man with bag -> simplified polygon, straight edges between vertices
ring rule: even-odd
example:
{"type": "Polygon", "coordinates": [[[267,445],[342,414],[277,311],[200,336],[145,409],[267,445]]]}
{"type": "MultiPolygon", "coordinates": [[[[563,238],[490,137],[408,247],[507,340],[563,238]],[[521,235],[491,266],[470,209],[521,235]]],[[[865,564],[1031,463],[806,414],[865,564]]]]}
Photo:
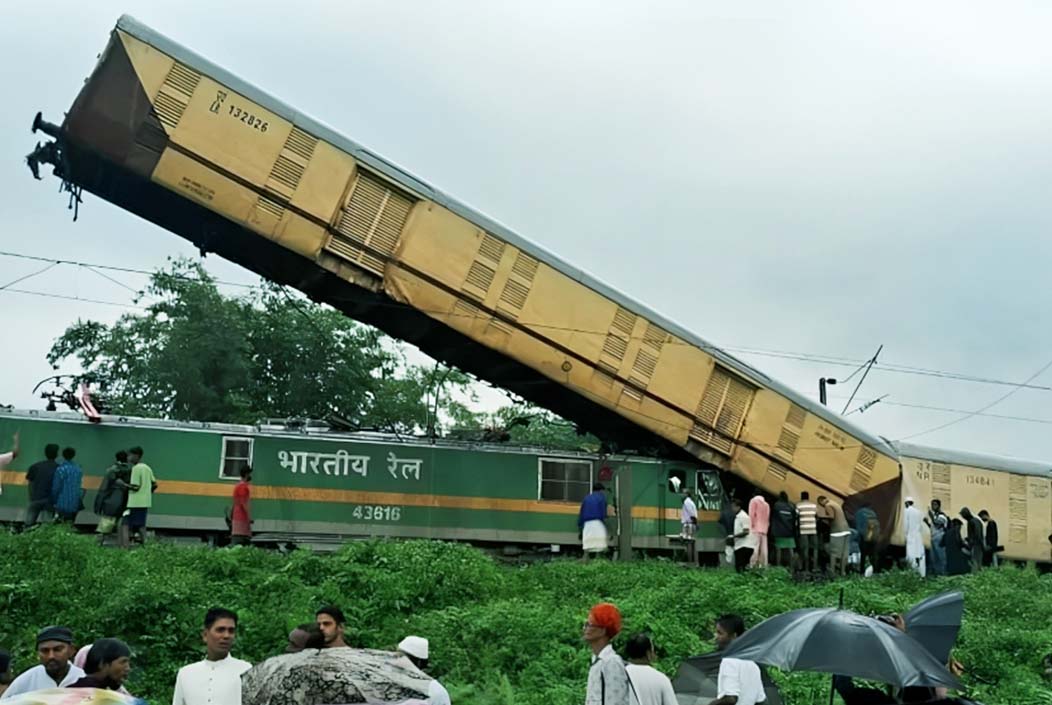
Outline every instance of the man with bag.
{"type": "Polygon", "coordinates": [[[115,463],[108,468],[96,495],[93,509],[99,520],[96,531],[99,545],[104,545],[107,536],[114,533],[127,506],[130,485],[131,467],[128,462],[128,454],[122,449],[115,454],[115,463]]]}

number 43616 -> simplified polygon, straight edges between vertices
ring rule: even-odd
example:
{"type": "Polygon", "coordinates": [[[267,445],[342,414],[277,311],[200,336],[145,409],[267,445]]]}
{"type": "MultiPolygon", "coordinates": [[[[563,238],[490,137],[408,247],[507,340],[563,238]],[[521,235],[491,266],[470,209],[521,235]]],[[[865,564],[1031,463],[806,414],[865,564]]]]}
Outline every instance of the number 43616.
{"type": "Polygon", "coordinates": [[[355,519],[367,521],[400,521],[401,517],[401,507],[394,506],[372,505],[356,505],[351,513],[355,519]]]}

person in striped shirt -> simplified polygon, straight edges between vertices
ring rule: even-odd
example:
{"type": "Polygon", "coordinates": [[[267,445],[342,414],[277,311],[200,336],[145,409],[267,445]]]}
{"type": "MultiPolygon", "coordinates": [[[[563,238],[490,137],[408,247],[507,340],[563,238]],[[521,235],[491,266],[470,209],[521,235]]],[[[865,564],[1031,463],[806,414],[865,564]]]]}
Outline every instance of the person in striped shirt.
{"type": "Polygon", "coordinates": [[[799,542],[803,571],[818,570],[818,551],[817,516],[818,508],[816,504],[811,502],[807,491],[801,491],[800,502],[796,505],[800,538],[799,542]]]}

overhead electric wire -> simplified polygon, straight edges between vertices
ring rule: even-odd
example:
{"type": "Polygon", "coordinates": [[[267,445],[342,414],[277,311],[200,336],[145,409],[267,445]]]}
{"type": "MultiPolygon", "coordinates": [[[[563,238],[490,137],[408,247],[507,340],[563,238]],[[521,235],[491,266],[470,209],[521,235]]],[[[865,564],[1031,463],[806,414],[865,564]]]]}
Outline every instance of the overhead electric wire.
{"type": "Polygon", "coordinates": [[[47,292],[42,292],[19,289],[7,288],[0,290],[6,293],[15,293],[57,299],[96,304],[105,305],[142,310],[149,310],[145,307],[133,304],[87,298],[76,296],[65,295],[47,292]]]}
{"type": "MultiPolygon", "coordinates": [[[[1033,389],[1050,392],[1051,387],[1028,384],[1045,370],[1043,369],[1022,383],[1012,382],[924,368],[887,364],[879,366],[879,370],[954,379],[965,381],[1009,386],[1013,388],[1010,392],[986,406],[974,412],[960,412],[968,414],[958,420],[905,437],[912,438],[934,432],[986,411],[1021,389],[1033,389]]],[[[50,293],[8,288],[14,283],[39,274],[59,264],[68,264],[96,270],[101,269],[151,276],[156,273],[148,270],[34,256],[0,250],[0,255],[49,263],[48,267],[2,287],[0,291],[143,310],[148,309],[137,305],[50,293]]],[[[715,351],[734,351],[743,353],[791,359],[815,363],[848,366],[856,366],[860,361],[842,357],[740,347],[703,345],[698,347],[715,351]]],[[[606,336],[607,332],[541,324],[521,323],[525,326],[606,336]]],[[[204,279],[182,275],[172,275],[187,281],[209,281],[213,283],[252,289],[259,286],[215,279],[204,279]]],[[[307,313],[294,301],[285,287],[279,287],[283,294],[302,316],[307,317],[307,313]]],[[[96,271],[100,275],[136,293],[140,293],[129,286],[96,271]]],[[[859,370],[872,363],[872,359],[861,361],[862,365],[846,379],[851,379],[859,370]]],[[[422,312],[445,316],[456,316],[447,311],[422,312]]],[[[391,301],[390,306],[405,308],[404,304],[391,301]]],[[[1045,423],[1041,420],[1021,418],[1017,420],[1045,423]]],[[[927,410],[942,411],[937,407],[931,407],[927,410]]],[[[912,405],[916,408],[926,408],[922,405],[912,405]]],[[[667,423],[655,417],[651,420],[667,423]]],[[[463,315],[475,317],[473,313],[463,315]]],[[[768,444],[755,444],[762,447],[768,444]]]]}
{"type": "MultiPolygon", "coordinates": [[[[878,399],[861,400],[863,405],[878,401],[883,406],[895,406],[920,410],[946,413],[965,414],[974,413],[968,410],[904,402],[893,402],[882,398],[878,399]]],[[[1013,421],[1052,425],[1052,418],[1039,418],[999,414],[981,413],[973,414],[980,417],[1013,421]]],[[[842,399],[847,398],[844,396],[833,396],[829,398],[842,399]]],[[[855,413],[858,409],[848,414],[855,413]]]]}
{"type": "Polygon", "coordinates": [[[29,274],[20,277],[7,283],[0,287],[0,291],[7,290],[13,285],[37,276],[44,273],[58,265],[57,263],[53,263],[48,266],[29,274]]]}
{"type": "MultiPolygon", "coordinates": [[[[735,346],[709,345],[696,346],[709,351],[742,353],[770,357],[802,361],[815,364],[858,367],[845,381],[849,380],[869,363],[869,359],[862,360],[829,355],[735,346]]],[[[908,374],[1043,391],[1052,391],[1052,386],[1033,385],[936,369],[881,363],[873,367],[874,371],[908,374]]],[[[0,250],[0,256],[60,264],[67,264],[84,267],[152,276],[156,272],[147,270],[28,255],[0,250]]],[[[520,325],[540,329],[564,331],[588,335],[606,336],[609,332],[546,324],[538,322],[519,321],[520,325]]],[[[476,316],[469,313],[460,314],[442,310],[416,309],[423,313],[451,318],[476,316]]],[[[213,279],[209,279],[213,284],[253,289],[259,285],[213,279]]],[[[395,308],[405,308],[405,304],[394,302],[373,302],[371,306],[387,306],[395,308]]],[[[186,281],[207,281],[198,278],[181,275],[170,275],[186,281]]],[[[672,340],[668,342],[694,346],[692,342],[672,340]]],[[[629,336],[633,339],[643,339],[645,336],[629,336]]]]}
{"type": "MultiPolygon", "coordinates": [[[[1022,388],[1021,384],[1000,397],[974,411],[968,412],[963,416],[959,418],[932,428],[904,437],[898,440],[907,440],[945,429],[958,423],[965,421],[986,411],[1009,398],[1022,388]]],[[[1024,384],[1028,383],[1042,374],[1052,366],[1052,360],[1051,360],[1043,366],[1028,378],[1024,384]]]]}

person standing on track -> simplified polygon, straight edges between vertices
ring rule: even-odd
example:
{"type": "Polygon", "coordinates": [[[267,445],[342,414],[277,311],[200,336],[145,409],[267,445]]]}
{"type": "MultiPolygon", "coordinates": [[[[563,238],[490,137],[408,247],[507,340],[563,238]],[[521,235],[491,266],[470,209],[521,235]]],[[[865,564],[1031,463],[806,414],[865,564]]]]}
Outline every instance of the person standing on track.
{"type": "Polygon", "coordinates": [[[58,520],[74,523],[78,513],[84,508],[82,483],[83,473],[79,465],[73,461],[76,454],[75,448],[68,447],[62,450],[63,462],[57,467],[52,480],[51,497],[51,503],[55,510],[58,520]]]}
{"type": "Polygon", "coordinates": [[[931,540],[932,572],[936,575],[947,575],[947,553],[944,538],[950,526],[950,521],[947,515],[941,510],[941,499],[931,499],[930,508],[924,522],[928,524],[931,534],[931,540]]]}
{"type": "Polygon", "coordinates": [[[793,567],[793,556],[796,546],[797,518],[797,510],[789,500],[786,492],[782,491],[772,507],[770,525],[771,535],[774,542],[774,565],[788,567],[791,571],[793,567]]]}
{"type": "Polygon", "coordinates": [[[768,566],[768,535],[770,524],[770,506],[758,488],[755,495],[749,502],[750,533],[754,546],[754,550],[751,560],[752,567],[763,568],[768,566]]]}
{"type": "Polygon", "coordinates": [[[683,497],[683,503],[681,509],[681,534],[686,544],[687,556],[688,562],[692,565],[696,565],[697,561],[696,550],[696,531],[698,519],[698,514],[696,505],[692,497],[692,493],[690,488],[685,486],[682,491],[683,497]]]}
{"type": "Polygon", "coordinates": [[[120,450],[115,455],[115,463],[108,468],[95,498],[93,509],[99,520],[96,530],[99,546],[104,545],[106,536],[112,534],[117,528],[123,514],[126,510],[130,485],[131,468],[127,461],[128,456],[126,451],[120,450]]]}
{"type": "Polygon", "coordinates": [[[855,522],[854,528],[857,532],[860,551],[859,571],[865,574],[867,560],[873,568],[873,572],[877,572],[877,545],[880,538],[881,528],[878,516],[868,501],[863,501],[854,518],[855,522]]]}
{"type": "Polygon", "coordinates": [[[915,571],[922,577],[926,577],[926,564],[922,533],[923,517],[920,510],[916,507],[912,497],[906,497],[904,502],[905,506],[904,521],[904,530],[906,542],[906,557],[910,568],[915,571]]]}
{"type": "Polygon", "coordinates": [[[740,499],[734,498],[731,503],[735,511],[734,532],[730,537],[733,547],[735,571],[740,573],[744,572],[748,566],[754,551],[754,541],[750,531],[751,522],[748,515],[744,510],[740,499]]]}
{"type": "MultiPolygon", "coordinates": [[[[146,528],[148,513],[152,506],[152,496],[158,486],[152,468],[148,465],[142,462],[143,451],[141,447],[136,446],[128,450],[128,459],[132,465],[130,481],[131,488],[129,493],[127,505],[129,514],[125,523],[129,535],[137,535],[140,543],[145,544],[146,528]]],[[[126,535],[122,533],[122,543],[128,543],[123,539],[126,535]]]]}
{"type": "Polygon", "coordinates": [[[818,558],[817,505],[811,502],[808,491],[802,491],[800,501],[796,507],[799,523],[800,550],[802,569],[806,572],[818,569],[818,558]]]}
{"type": "Polygon", "coordinates": [[[850,528],[847,522],[842,506],[821,495],[818,499],[818,503],[825,511],[830,520],[830,541],[829,545],[830,563],[829,567],[832,574],[841,576],[845,575],[849,550],[850,536],[850,528]]]}
{"type": "Polygon", "coordinates": [[[231,515],[231,539],[233,544],[246,545],[250,543],[252,532],[251,527],[252,523],[250,509],[250,487],[252,468],[246,464],[240,471],[241,479],[234,489],[233,494],[233,507],[231,515]]]}
{"type": "Polygon", "coordinates": [[[58,466],[57,459],[59,452],[59,447],[56,443],[47,444],[44,450],[45,459],[37,462],[30,466],[26,474],[29,499],[26,511],[23,529],[27,529],[37,524],[42,513],[48,522],[52,517],[53,509],[51,502],[51,490],[54,473],[58,466]]]}
{"type": "Polygon", "coordinates": [[[965,544],[970,556],[971,572],[979,572],[981,569],[985,546],[984,530],[981,521],[977,516],[973,515],[968,507],[963,507],[960,511],[960,515],[964,521],[967,530],[965,544]]]}
{"type": "Polygon", "coordinates": [[[608,534],[605,522],[607,515],[607,500],[604,486],[598,482],[593,485],[592,492],[582,500],[578,521],[579,528],[581,532],[582,544],[585,559],[589,558],[590,554],[597,554],[605,552],[608,547],[608,534]]]}
{"type": "Polygon", "coordinates": [[[984,537],[985,547],[983,561],[983,567],[997,567],[998,563],[998,557],[997,557],[999,538],[997,523],[991,517],[988,510],[984,509],[979,511],[979,517],[984,525],[984,537]]]}

